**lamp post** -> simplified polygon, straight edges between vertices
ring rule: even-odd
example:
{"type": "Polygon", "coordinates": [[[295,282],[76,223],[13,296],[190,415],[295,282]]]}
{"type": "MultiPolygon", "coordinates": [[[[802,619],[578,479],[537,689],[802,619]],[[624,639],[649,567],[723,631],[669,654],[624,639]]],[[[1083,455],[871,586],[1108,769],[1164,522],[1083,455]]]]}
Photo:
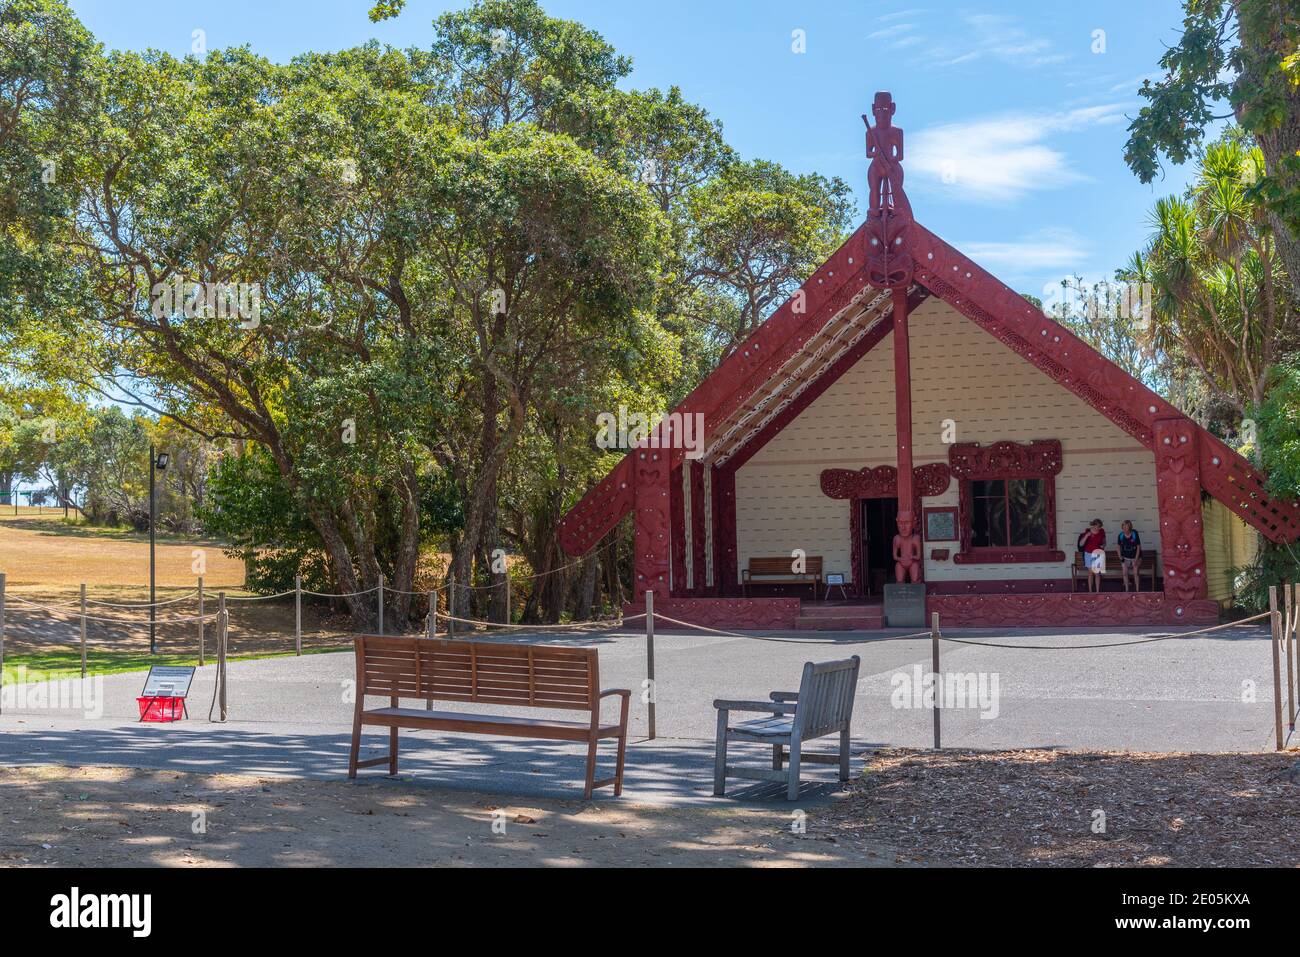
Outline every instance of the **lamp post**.
{"type": "Polygon", "coordinates": [[[156,654],[156,562],[155,558],[156,536],[156,493],[155,472],[165,471],[169,461],[169,454],[165,452],[156,452],[155,446],[151,443],[149,459],[149,524],[150,546],[149,560],[150,570],[150,623],[149,627],[150,653],[156,654]]]}

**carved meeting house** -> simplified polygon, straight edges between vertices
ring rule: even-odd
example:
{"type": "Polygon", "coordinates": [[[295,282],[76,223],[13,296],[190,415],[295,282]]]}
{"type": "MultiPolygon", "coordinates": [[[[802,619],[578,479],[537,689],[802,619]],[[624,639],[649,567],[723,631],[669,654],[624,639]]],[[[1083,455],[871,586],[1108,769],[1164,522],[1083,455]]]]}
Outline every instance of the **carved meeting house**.
{"type": "Polygon", "coordinates": [[[881,92],[867,120],[869,207],[864,223],[813,275],[673,411],[705,417],[704,454],[690,459],[667,423],[641,447],[635,448],[561,520],[560,543],[574,557],[590,552],[630,513],[635,530],[633,613],[653,591],[656,611],[685,621],[727,627],[880,626],[878,602],[886,584],[912,577],[924,584],[926,608],[948,625],[1109,625],[1213,622],[1225,597],[1226,542],[1248,535],[1286,543],[1300,537],[1300,508],[1266,495],[1261,474],[1236,452],[913,218],[903,186],[903,132],[893,125],[894,101],[881,92]],[[1102,518],[1111,550],[1122,521],[1132,520],[1148,558],[1136,590],[1123,590],[1115,564],[1093,594],[1080,574],[1076,538],[1093,518],[1102,518]],[[780,574],[780,558],[803,574],[780,574]]]}

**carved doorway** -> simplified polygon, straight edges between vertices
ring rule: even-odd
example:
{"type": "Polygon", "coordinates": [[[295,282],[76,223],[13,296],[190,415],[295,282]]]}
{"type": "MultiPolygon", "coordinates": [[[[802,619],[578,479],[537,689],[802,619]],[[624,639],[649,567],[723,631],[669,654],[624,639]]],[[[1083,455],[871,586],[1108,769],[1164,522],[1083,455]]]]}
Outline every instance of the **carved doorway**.
{"type": "Polygon", "coordinates": [[[892,542],[897,530],[898,501],[893,497],[859,499],[855,504],[860,511],[859,524],[861,535],[860,541],[856,543],[861,555],[861,581],[864,588],[863,595],[878,596],[883,595],[883,584],[893,580],[892,542]]]}

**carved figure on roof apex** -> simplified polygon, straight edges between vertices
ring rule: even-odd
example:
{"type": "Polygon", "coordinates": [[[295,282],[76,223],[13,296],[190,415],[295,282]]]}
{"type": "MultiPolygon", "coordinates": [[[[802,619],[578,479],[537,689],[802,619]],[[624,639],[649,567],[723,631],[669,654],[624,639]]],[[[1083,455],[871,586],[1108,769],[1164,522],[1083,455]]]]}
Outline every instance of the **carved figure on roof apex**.
{"type": "Polygon", "coordinates": [[[903,131],[891,123],[896,106],[889,92],[877,92],[872,109],[875,125],[864,115],[863,120],[866,125],[866,154],[868,159],[869,203],[866,258],[867,280],[877,288],[906,288],[912,281],[913,263],[907,251],[906,230],[913,220],[910,204],[903,190],[903,171],[901,163],[904,155],[903,131]]]}
{"type": "Polygon", "coordinates": [[[896,106],[889,92],[882,91],[875,94],[872,111],[877,124],[873,127],[865,114],[862,118],[867,127],[866,140],[866,155],[870,162],[868,171],[869,191],[869,215],[876,216],[886,208],[911,219],[911,210],[903,190],[903,170],[901,164],[904,157],[904,144],[903,131],[891,124],[896,106]]]}

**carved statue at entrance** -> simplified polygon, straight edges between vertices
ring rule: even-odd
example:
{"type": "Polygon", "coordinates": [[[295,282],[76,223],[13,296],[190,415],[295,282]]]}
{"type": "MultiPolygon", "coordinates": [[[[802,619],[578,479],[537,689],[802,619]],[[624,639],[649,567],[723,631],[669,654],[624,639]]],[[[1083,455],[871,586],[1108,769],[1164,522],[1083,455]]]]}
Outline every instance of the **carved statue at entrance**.
{"type": "Polygon", "coordinates": [[[912,515],[908,512],[900,511],[897,516],[898,532],[894,537],[892,546],[896,580],[900,584],[909,581],[914,584],[920,581],[922,555],[923,551],[921,536],[914,531],[912,515]]]}

